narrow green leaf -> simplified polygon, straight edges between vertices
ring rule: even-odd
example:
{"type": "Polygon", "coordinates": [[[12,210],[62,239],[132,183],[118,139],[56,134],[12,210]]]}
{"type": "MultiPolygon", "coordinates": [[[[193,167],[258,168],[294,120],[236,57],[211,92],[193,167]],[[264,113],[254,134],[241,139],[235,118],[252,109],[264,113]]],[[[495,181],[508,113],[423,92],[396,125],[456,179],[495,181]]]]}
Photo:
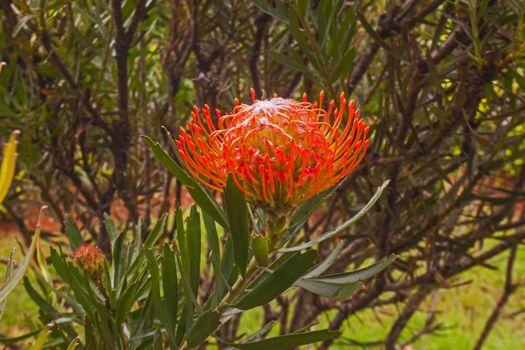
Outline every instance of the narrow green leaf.
{"type": "Polygon", "coordinates": [[[326,258],[319,264],[307,273],[306,275],[302,276],[302,278],[312,278],[316,277],[320,275],[329,269],[336,260],[343,247],[345,243],[344,241],[340,241],[336,246],[326,258]]]}
{"type": "Polygon", "coordinates": [[[183,212],[178,203],[176,203],[175,213],[176,233],[177,247],[183,264],[180,267],[188,277],[190,273],[189,262],[190,261],[189,256],[186,234],[183,217],[183,212]]]}
{"type": "Polygon", "coordinates": [[[281,266],[272,272],[263,280],[248,287],[252,289],[239,298],[232,306],[239,309],[246,310],[262,305],[272,300],[286,290],[312,267],[317,254],[313,249],[301,254],[294,254],[281,266]]]}
{"type": "Polygon", "coordinates": [[[218,293],[220,294],[224,290],[228,283],[227,278],[223,274],[221,266],[221,257],[219,237],[217,232],[215,223],[212,218],[208,214],[204,212],[203,215],[207,236],[208,244],[211,254],[211,260],[214,272],[214,279],[215,287],[211,298],[209,298],[209,301],[206,306],[215,307],[219,299],[218,293]]]}
{"type": "Polygon", "coordinates": [[[317,45],[317,42],[309,42],[309,38],[305,35],[305,31],[300,25],[300,19],[294,11],[288,11],[287,15],[289,22],[288,29],[301,48],[302,53],[304,53],[307,57],[309,62],[319,71],[321,67],[322,61],[321,63],[314,53],[311,47],[313,45],[317,45]]]}
{"type": "Polygon", "coordinates": [[[74,350],[78,348],[80,341],[78,337],[74,339],[69,343],[69,344],[66,349],[67,350],[74,350]]]}
{"type": "Polygon", "coordinates": [[[279,249],[279,252],[286,252],[297,251],[309,248],[326,240],[329,239],[348,228],[351,225],[360,219],[377,201],[389,183],[389,180],[387,180],[379,187],[377,191],[374,195],[364,207],[353,217],[338,227],[307,242],[294,247],[288,248],[283,248],[279,249]]]}
{"type": "Polygon", "coordinates": [[[406,60],[387,43],[380,34],[375,31],[374,29],[368,22],[364,16],[361,12],[356,12],[356,15],[359,21],[365,30],[372,38],[375,41],[388,52],[400,61],[405,62],[406,60]]]}
{"type": "Polygon", "coordinates": [[[213,308],[218,305],[221,300],[222,300],[237,278],[237,272],[234,267],[232,241],[231,236],[227,239],[224,249],[224,253],[221,262],[218,281],[212,295],[208,300],[205,305],[205,309],[209,309],[213,308]]]}
{"type": "Polygon", "coordinates": [[[288,263],[292,259],[296,258],[301,253],[297,252],[290,252],[282,255],[272,262],[267,268],[263,269],[261,273],[255,277],[255,278],[249,285],[247,289],[250,290],[256,289],[260,284],[264,283],[267,279],[271,277],[274,272],[280,269],[288,263]]]}
{"type": "Polygon", "coordinates": [[[292,216],[290,224],[291,232],[287,235],[293,236],[305,223],[308,219],[323,202],[329,196],[336,190],[338,186],[335,186],[327,190],[319,193],[318,193],[313,196],[307,201],[299,206],[292,216]]]}
{"type": "Polygon", "coordinates": [[[154,227],[150,233],[148,235],[144,243],[144,246],[149,249],[153,247],[158,240],[161,235],[162,235],[165,223],[167,216],[166,212],[158,219],[154,227]]]}
{"type": "Polygon", "coordinates": [[[106,213],[104,215],[104,225],[110,239],[111,244],[113,245],[114,241],[118,238],[118,233],[114,223],[110,216],[106,213]]]}
{"type": "Polygon", "coordinates": [[[353,283],[343,284],[326,282],[318,279],[313,279],[299,278],[295,283],[295,285],[305,289],[315,294],[326,297],[336,298],[340,300],[345,300],[349,298],[355,291],[362,287],[362,284],[357,282],[353,283]]]}
{"type": "Polygon", "coordinates": [[[364,280],[369,278],[373,276],[382,271],[392,263],[397,257],[394,253],[391,256],[383,258],[378,262],[371,265],[367,267],[354,271],[321,276],[315,279],[322,281],[333,283],[352,283],[364,280]]]}
{"type": "Polygon", "coordinates": [[[139,220],[135,228],[134,241],[132,244],[134,249],[133,250],[133,259],[137,259],[140,253],[142,242],[142,222],[139,218],[139,220]]]}
{"type": "Polygon", "coordinates": [[[308,13],[309,3],[309,1],[307,0],[297,0],[296,3],[298,12],[302,17],[306,17],[308,13]]]}
{"type": "Polygon", "coordinates": [[[176,163],[160,145],[147,136],[142,136],[159,162],[179,180],[186,186],[192,197],[198,205],[218,222],[222,226],[226,228],[228,227],[226,218],[223,212],[219,207],[215,200],[206,189],[205,189],[181,167],[176,163]]]}
{"type": "Polygon", "coordinates": [[[35,252],[38,240],[39,240],[41,229],[40,223],[42,214],[42,212],[45,207],[43,207],[40,211],[37,221],[37,224],[33,238],[27,253],[19,266],[12,273],[10,277],[0,288],[0,302],[3,302],[7,297],[11,291],[15,288],[18,283],[23,277],[35,252]]]}
{"type": "Polygon", "coordinates": [[[113,280],[112,286],[115,287],[120,283],[121,279],[121,268],[123,264],[124,258],[124,254],[122,254],[122,251],[125,235],[124,231],[117,236],[113,243],[112,261],[113,267],[113,277],[112,282],[113,280]]]}
{"type": "MultiPolygon", "coordinates": [[[[6,271],[4,280],[3,284],[7,283],[11,277],[13,272],[14,263],[14,254],[15,250],[14,247],[11,251],[6,267],[6,271]]],[[[4,298],[4,299],[0,301],[0,320],[1,320],[3,313],[8,298],[4,298]]]]}
{"type": "Polygon", "coordinates": [[[355,36],[357,24],[355,13],[356,13],[355,9],[349,9],[346,14],[342,21],[338,21],[337,26],[338,29],[336,34],[331,39],[329,55],[333,58],[340,51],[341,47],[348,48],[350,40],[355,36]]]}
{"type": "Polygon", "coordinates": [[[49,336],[49,329],[46,327],[41,330],[33,344],[26,349],[30,350],[41,350],[46,342],[49,336]]]}
{"type": "Polygon", "coordinates": [[[58,317],[58,311],[52,306],[34,289],[29,280],[27,276],[24,276],[23,283],[27,293],[29,296],[38,307],[43,314],[47,314],[49,317],[56,318],[58,317]]]}
{"type": "Polygon", "coordinates": [[[188,345],[191,347],[195,347],[203,343],[220,325],[220,314],[215,311],[207,311],[199,316],[198,318],[190,329],[188,336],[188,345]]]}
{"type": "Polygon", "coordinates": [[[215,223],[210,215],[205,212],[203,214],[203,220],[205,225],[208,244],[211,254],[211,259],[214,270],[216,274],[220,273],[220,263],[221,259],[220,244],[218,235],[215,223]]]}
{"type": "Polygon", "coordinates": [[[288,21],[286,17],[279,11],[271,5],[265,0],[253,0],[254,4],[261,10],[266,13],[280,20],[285,23],[288,21]]]}
{"type": "Polygon", "coordinates": [[[264,337],[271,329],[274,325],[275,325],[276,321],[270,321],[257,331],[256,332],[252,334],[241,342],[243,344],[249,343],[253,343],[256,339],[264,337]]]}
{"type": "Polygon", "coordinates": [[[0,336],[0,343],[8,345],[11,344],[17,344],[27,339],[31,338],[35,336],[41,332],[43,328],[42,328],[14,337],[4,337],[0,336]]]}
{"type": "Polygon", "coordinates": [[[305,64],[301,61],[283,54],[275,51],[270,51],[270,58],[278,63],[288,67],[292,69],[297,70],[303,73],[309,80],[314,81],[318,79],[315,73],[305,64]]]}
{"type": "MultiPolygon", "coordinates": [[[[184,269],[179,269],[179,270],[181,277],[182,287],[184,291],[185,297],[191,301],[192,302],[186,303],[194,306],[192,307],[198,307],[198,303],[196,297],[196,296],[193,291],[191,286],[189,277],[184,269]]],[[[176,256],[176,259],[179,266],[182,266],[183,263],[180,256],[176,256]]]]}
{"type": "Polygon", "coordinates": [[[276,350],[293,348],[299,346],[318,342],[336,338],[341,335],[339,331],[322,330],[311,332],[281,336],[250,343],[240,344],[226,344],[234,348],[242,350],[276,350]]]}
{"type": "Polygon", "coordinates": [[[170,245],[164,244],[163,253],[161,259],[162,282],[163,290],[163,295],[166,312],[172,326],[172,328],[168,331],[174,334],[178,311],[178,282],[175,258],[174,253],[169,246],[170,245]]]}
{"type": "Polygon", "coordinates": [[[195,295],[198,295],[198,291],[200,276],[201,250],[201,228],[200,217],[196,206],[192,206],[187,223],[187,233],[186,237],[189,256],[189,277],[192,288],[195,295]]]}
{"type": "Polygon", "coordinates": [[[80,232],[70,214],[67,214],[65,220],[65,232],[71,245],[74,250],[78,249],[83,243],[83,240],[80,232]]]}
{"type": "Polygon", "coordinates": [[[130,284],[121,297],[118,302],[117,310],[116,315],[116,326],[119,327],[123,324],[131,309],[139,296],[138,292],[138,283],[130,284]]]}
{"type": "Polygon", "coordinates": [[[229,223],[230,230],[232,237],[234,259],[237,267],[242,275],[245,276],[249,253],[249,221],[247,204],[243,193],[236,185],[231,175],[229,175],[224,193],[225,197],[225,205],[229,223]]]}
{"type": "MultiPolygon", "coordinates": [[[[167,311],[161,299],[160,292],[160,273],[158,265],[157,260],[151,251],[147,249],[144,249],[144,253],[147,260],[151,275],[151,298],[153,305],[153,309],[156,317],[166,328],[172,330],[175,326],[175,324],[172,324],[170,318],[167,314],[167,311]]],[[[172,332],[168,332],[168,334],[172,348],[176,348],[174,335],[172,332]]]]}
{"type": "Polygon", "coordinates": [[[353,66],[354,60],[357,52],[354,47],[348,50],[348,51],[341,59],[337,67],[332,73],[331,78],[330,76],[331,81],[335,81],[339,79],[344,79],[347,77],[351,67],[353,66]]]}

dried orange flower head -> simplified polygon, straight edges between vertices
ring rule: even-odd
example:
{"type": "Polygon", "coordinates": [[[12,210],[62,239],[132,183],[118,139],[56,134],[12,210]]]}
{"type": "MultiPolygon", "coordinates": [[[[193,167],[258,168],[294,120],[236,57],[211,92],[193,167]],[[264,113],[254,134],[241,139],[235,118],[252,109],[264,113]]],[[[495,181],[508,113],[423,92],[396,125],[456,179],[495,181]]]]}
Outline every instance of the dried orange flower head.
{"type": "Polygon", "coordinates": [[[86,243],[79,247],[76,251],[73,257],[73,262],[74,266],[77,266],[79,261],[81,263],[85,271],[94,279],[98,279],[102,274],[104,266],[104,256],[100,249],[95,246],[86,243]]]}
{"type": "Polygon", "coordinates": [[[368,144],[368,128],[355,108],[353,100],[347,101],[342,92],[338,108],[332,99],[327,109],[323,108],[323,91],[315,103],[308,102],[305,94],[302,101],[277,97],[265,100],[257,100],[252,89],[252,104],[242,104],[236,99],[234,110],[229,114],[223,115],[216,109],[217,121],[212,120],[210,109],[206,104],[200,111],[195,107],[188,125],[189,132],[182,128],[177,143],[181,157],[189,170],[200,182],[213,189],[222,191],[230,173],[239,188],[244,192],[248,200],[263,207],[276,208],[289,208],[307,200],[318,192],[329,189],[350,173],[363,160],[368,144]]]}

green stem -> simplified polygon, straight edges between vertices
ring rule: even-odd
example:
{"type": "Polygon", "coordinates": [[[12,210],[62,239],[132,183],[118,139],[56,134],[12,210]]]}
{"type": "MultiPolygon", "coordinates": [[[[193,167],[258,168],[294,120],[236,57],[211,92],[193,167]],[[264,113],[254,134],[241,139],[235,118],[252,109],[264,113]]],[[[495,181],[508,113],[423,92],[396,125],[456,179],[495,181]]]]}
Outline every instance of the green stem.
{"type": "Polygon", "coordinates": [[[239,294],[243,292],[246,287],[251,281],[254,274],[257,270],[257,262],[253,258],[247,268],[246,276],[238,279],[229,292],[219,305],[217,306],[217,310],[221,316],[229,304],[231,304],[239,294]]]}

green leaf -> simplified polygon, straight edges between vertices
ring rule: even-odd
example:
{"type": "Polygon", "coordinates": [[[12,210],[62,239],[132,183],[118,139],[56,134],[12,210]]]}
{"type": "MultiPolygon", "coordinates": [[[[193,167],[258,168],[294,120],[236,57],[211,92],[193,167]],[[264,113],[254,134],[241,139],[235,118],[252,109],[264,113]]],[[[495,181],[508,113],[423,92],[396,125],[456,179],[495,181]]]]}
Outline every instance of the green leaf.
{"type": "Polygon", "coordinates": [[[188,276],[190,271],[189,266],[189,255],[186,237],[186,233],[184,225],[183,214],[182,210],[177,202],[176,205],[175,212],[176,234],[177,232],[176,238],[178,246],[179,253],[182,260],[183,265],[180,265],[181,268],[188,276]]]}
{"type": "Polygon", "coordinates": [[[219,304],[226,294],[237,278],[237,272],[234,268],[232,241],[231,236],[227,240],[224,247],[224,253],[222,258],[218,277],[216,287],[214,288],[212,296],[208,300],[205,305],[205,309],[209,309],[213,308],[219,304]]]}
{"type": "Polygon", "coordinates": [[[248,207],[243,192],[238,188],[233,179],[232,175],[229,175],[224,193],[225,197],[225,205],[232,237],[234,259],[237,267],[243,276],[245,276],[248,262],[249,252],[249,226],[248,207]]]}
{"type": "Polygon", "coordinates": [[[382,271],[392,263],[398,257],[394,254],[391,255],[380,260],[380,261],[362,269],[357,270],[350,272],[346,272],[328,275],[321,276],[315,279],[322,281],[333,283],[352,283],[364,280],[369,278],[373,276],[382,271]]]}
{"type": "Polygon", "coordinates": [[[138,288],[138,283],[131,283],[128,287],[124,292],[118,302],[117,310],[116,315],[116,326],[119,327],[123,324],[131,309],[139,296],[138,292],[139,292],[138,288]]]}
{"type": "Polygon", "coordinates": [[[228,228],[226,217],[215,200],[206,189],[205,189],[169,156],[167,152],[157,143],[147,136],[142,136],[159,162],[179,180],[186,186],[192,197],[198,205],[218,222],[223,228],[228,228]]]}
{"type": "Polygon", "coordinates": [[[255,278],[249,285],[247,289],[252,290],[257,288],[261,284],[266,281],[270,277],[271,277],[274,272],[280,269],[287,264],[290,260],[301,254],[298,252],[289,252],[291,253],[286,253],[282,255],[272,262],[271,265],[266,268],[258,275],[255,278]]]}
{"type": "MultiPolygon", "coordinates": [[[[8,282],[11,277],[13,272],[14,260],[14,254],[15,250],[14,247],[11,251],[6,267],[6,271],[4,280],[4,284],[8,282]]],[[[0,301],[0,320],[1,320],[5,306],[8,298],[4,298],[4,299],[0,301]]]]}
{"type": "Polygon", "coordinates": [[[41,332],[43,328],[41,328],[15,337],[4,337],[0,336],[0,343],[5,344],[17,344],[27,339],[31,338],[35,336],[41,332]]]}
{"type": "Polygon", "coordinates": [[[296,285],[316,294],[327,297],[333,297],[344,300],[351,296],[353,292],[360,288],[362,285],[359,281],[369,278],[382,271],[396,259],[396,255],[393,255],[387,258],[384,258],[380,261],[372,265],[362,269],[350,272],[314,277],[320,271],[311,272],[296,281],[295,285],[296,285]]]}
{"type": "Polygon", "coordinates": [[[358,11],[356,15],[361,24],[365,30],[372,38],[375,41],[388,52],[400,61],[405,62],[406,60],[397,52],[389,45],[387,43],[381,35],[377,32],[374,29],[368,22],[362,13],[358,11]]]}
{"type": "Polygon", "coordinates": [[[80,341],[78,337],[74,339],[69,343],[69,344],[66,349],[67,350],[74,350],[78,348],[80,341]]]}
{"type": "Polygon", "coordinates": [[[70,214],[67,214],[65,220],[65,232],[67,237],[73,249],[76,250],[83,244],[83,240],[80,232],[70,214]]]}
{"type": "Polygon", "coordinates": [[[316,277],[320,275],[330,268],[334,262],[335,262],[345,243],[344,241],[339,242],[331,252],[323,261],[307,273],[306,275],[302,276],[302,278],[312,278],[316,277]]]}
{"type": "Polygon", "coordinates": [[[347,284],[331,283],[324,281],[316,279],[309,279],[301,278],[295,282],[295,285],[305,289],[313,293],[321,296],[328,297],[336,298],[343,301],[347,299],[357,290],[362,287],[362,283],[351,283],[347,284]]]}
{"type": "Polygon", "coordinates": [[[220,274],[220,266],[221,256],[219,239],[215,223],[211,217],[205,211],[203,214],[203,220],[205,225],[208,244],[211,254],[211,259],[215,274],[220,274]]]}
{"type": "MultiPolygon", "coordinates": [[[[160,292],[160,274],[158,265],[157,260],[151,251],[147,249],[144,249],[144,253],[146,257],[150,271],[151,275],[151,298],[153,305],[155,316],[167,329],[173,329],[176,325],[171,323],[170,317],[167,315],[167,311],[161,299],[160,292]]],[[[176,348],[174,334],[173,332],[168,332],[168,334],[172,348],[176,348]]]]}
{"type": "Polygon", "coordinates": [[[301,17],[306,17],[308,13],[309,3],[309,1],[307,0],[298,0],[296,1],[297,9],[301,17]]]}
{"type": "Polygon", "coordinates": [[[113,242],[113,250],[112,254],[113,260],[112,259],[113,267],[113,287],[118,286],[121,280],[121,271],[125,256],[122,252],[125,235],[125,232],[121,232],[118,236],[113,242]]]}
{"type": "Polygon", "coordinates": [[[187,233],[186,237],[189,256],[189,277],[192,289],[195,295],[198,295],[198,290],[200,278],[201,249],[201,228],[200,217],[196,206],[192,206],[187,223],[187,233]]]}
{"type": "MultiPolygon", "coordinates": [[[[228,282],[227,277],[224,276],[221,266],[221,256],[219,239],[215,223],[211,217],[207,213],[203,212],[203,217],[205,225],[208,243],[211,254],[211,260],[214,272],[214,279],[215,287],[212,295],[206,303],[206,307],[215,307],[222,297],[218,296],[226,289],[228,282]]],[[[231,247],[228,253],[232,256],[231,247]]],[[[230,240],[227,242],[231,242],[231,238],[230,240]]]]}
{"type": "Polygon", "coordinates": [[[26,349],[29,350],[41,350],[46,342],[49,336],[50,330],[46,327],[41,330],[33,344],[26,349]]]}
{"type": "Polygon", "coordinates": [[[290,227],[291,231],[288,235],[289,237],[293,237],[297,231],[301,228],[310,217],[323,202],[329,196],[336,190],[338,186],[335,186],[327,190],[319,193],[318,193],[313,196],[307,201],[299,206],[292,216],[290,223],[290,227]]]}
{"type": "Polygon", "coordinates": [[[58,318],[58,311],[45,300],[33,287],[30,282],[28,277],[24,276],[23,283],[27,293],[33,301],[39,308],[41,313],[45,314],[50,317],[54,318],[58,318]]]}
{"type": "Polygon", "coordinates": [[[157,221],[154,227],[150,233],[148,235],[144,243],[144,246],[149,249],[151,249],[155,244],[158,240],[161,235],[162,235],[167,215],[165,212],[157,221]]]}
{"type": "Polygon", "coordinates": [[[142,222],[139,217],[139,219],[135,229],[134,240],[132,244],[134,249],[133,250],[133,259],[135,259],[139,256],[141,248],[142,242],[142,222]]]}
{"type": "Polygon", "coordinates": [[[265,0],[253,0],[254,4],[261,10],[266,13],[280,20],[285,23],[289,22],[288,21],[285,15],[284,15],[265,0]]]}
{"type": "Polygon", "coordinates": [[[275,325],[276,321],[270,321],[257,331],[256,332],[252,334],[241,342],[242,344],[251,343],[252,343],[257,339],[264,337],[264,335],[268,334],[268,333],[274,325],[275,325]]]}
{"type": "Polygon", "coordinates": [[[178,282],[176,265],[174,253],[169,246],[166,244],[163,249],[163,253],[161,259],[162,282],[163,290],[164,303],[167,315],[172,326],[171,330],[167,330],[174,334],[178,311],[178,282]]]}
{"type": "Polygon", "coordinates": [[[297,70],[303,73],[310,81],[314,81],[318,80],[316,74],[310,70],[306,64],[301,61],[278,52],[272,51],[270,53],[270,58],[278,63],[288,67],[292,69],[297,70]]]}
{"type": "MultiPolygon", "coordinates": [[[[256,280],[248,287],[249,291],[240,297],[232,306],[239,309],[246,310],[262,305],[272,300],[286,290],[312,267],[317,254],[315,250],[310,250],[301,254],[290,254],[290,257],[280,266],[271,272],[266,274],[265,278],[261,280],[256,280]]],[[[273,265],[268,268],[271,270],[273,265]]]]}
{"type": "Polygon", "coordinates": [[[203,343],[220,325],[220,314],[215,311],[207,311],[200,315],[193,325],[190,329],[188,336],[188,345],[191,347],[195,347],[203,343]]]}
{"type": "Polygon", "coordinates": [[[294,247],[288,248],[283,248],[279,249],[279,252],[288,252],[297,251],[309,248],[326,240],[331,238],[346,229],[351,225],[360,219],[377,201],[380,197],[386,187],[389,183],[389,180],[387,180],[379,187],[377,191],[374,195],[364,207],[353,217],[338,227],[307,242],[294,247]]]}
{"type": "Polygon", "coordinates": [[[242,344],[226,344],[237,349],[244,350],[267,350],[269,349],[274,350],[287,349],[299,346],[318,342],[336,338],[341,335],[339,331],[322,330],[316,331],[304,333],[280,336],[255,342],[242,344]]]}
{"type": "Polygon", "coordinates": [[[332,81],[334,81],[338,79],[343,79],[347,77],[351,67],[352,67],[357,51],[353,48],[348,50],[348,51],[341,59],[338,66],[337,67],[332,73],[330,79],[332,81]]]}
{"type": "Polygon", "coordinates": [[[27,253],[19,266],[12,273],[10,277],[0,288],[0,303],[4,301],[10,293],[16,286],[23,277],[28,267],[35,252],[38,240],[39,240],[41,229],[40,223],[42,214],[42,212],[45,207],[41,208],[37,221],[37,224],[33,238],[27,253]]]}
{"type": "Polygon", "coordinates": [[[114,241],[118,238],[118,233],[114,223],[110,216],[106,213],[104,215],[104,225],[110,239],[111,245],[113,246],[114,241]]]}

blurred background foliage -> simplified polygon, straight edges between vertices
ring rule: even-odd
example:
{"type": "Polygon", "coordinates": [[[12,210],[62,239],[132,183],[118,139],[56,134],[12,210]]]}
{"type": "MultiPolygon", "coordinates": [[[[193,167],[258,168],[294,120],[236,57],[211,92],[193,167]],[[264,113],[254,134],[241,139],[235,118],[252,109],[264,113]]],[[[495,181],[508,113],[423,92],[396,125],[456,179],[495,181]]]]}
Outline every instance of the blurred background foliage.
{"type": "MultiPolygon", "coordinates": [[[[0,137],[5,141],[12,129],[21,129],[17,176],[0,212],[2,219],[15,221],[27,246],[31,239],[31,209],[46,203],[55,226],[42,233],[51,245],[60,244],[62,227],[67,213],[71,213],[84,230],[108,254],[108,235],[102,221],[107,211],[119,218],[124,229],[141,218],[146,227],[177,200],[184,202],[184,189],[153,159],[140,134],[163,140],[162,125],[173,133],[187,120],[192,103],[230,111],[235,96],[246,102],[250,86],[261,96],[299,97],[304,91],[315,97],[321,90],[334,99],[342,90],[354,98],[371,126],[371,145],[363,165],[347,179],[318,214],[303,229],[307,238],[337,225],[361,207],[384,179],[392,179],[386,193],[367,216],[338,238],[347,242],[333,269],[341,271],[396,252],[400,257],[392,267],[344,303],[331,302],[302,290],[280,298],[249,322],[279,321],[281,333],[290,333],[318,320],[335,329],[351,329],[333,344],[326,342],[320,347],[408,347],[439,348],[434,333],[449,337],[452,327],[475,321],[463,346],[480,349],[502,318],[514,325],[524,318],[523,263],[525,175],[525,95],[525,4],[519,0],[453,0],[365,1],[324,0],[188,1],[122,0],[44,1],[3,0],[0,4],[0,60],[7,63],[0,77],[0,137]],[[482,319],[462,317],[471,296],[484,311],[482,319]],[[491,291],[490,304],[478,290],[486,284],[491,291]]],[[[236,317],[219,334],[224,339],[234,339],[244,328],[236,317]]],[[[525,345],[524,336],[509,330],[509,349],[525,345]]],[[[333,244],[323,244],[320,251],[327,255],[333,248],[333,244]]],[[[176,224],[171,221],[165,232],[171,238],[176,224]]]]}

